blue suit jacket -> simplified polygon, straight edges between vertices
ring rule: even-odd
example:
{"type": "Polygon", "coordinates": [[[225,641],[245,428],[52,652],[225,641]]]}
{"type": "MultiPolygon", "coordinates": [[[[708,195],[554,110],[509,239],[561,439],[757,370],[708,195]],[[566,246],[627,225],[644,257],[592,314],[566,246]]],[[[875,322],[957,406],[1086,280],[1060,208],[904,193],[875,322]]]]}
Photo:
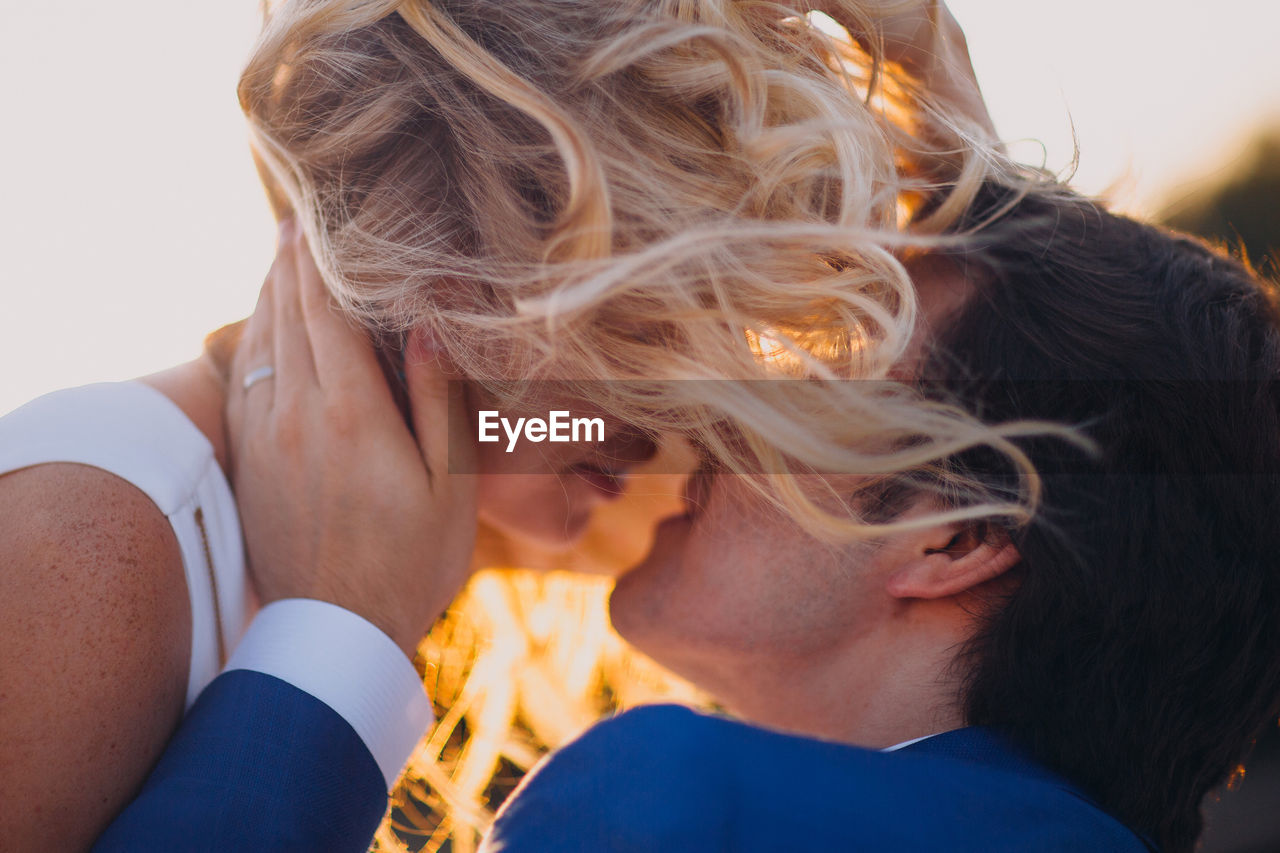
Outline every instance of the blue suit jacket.
{"type": "Polygon", "coordinates": [[[523,783],[501,814],[485,848],[493,853],[572,853],[680,851],[948,851],[977,853],[1067,851],[1142,853],[1149,846],[1062,779],[1026,759],[993,732],[976,728],[956,730],[890,753],[784,735],[672,706],[656,706],[634,710],[601,724],[553,756],[523,783]]]}
{"type": "MultiPolygon", "coordinates": [[[[832,850],[1017,852],[1074,851],[1141,853],[1144,843],[1064,781],[1025,759],[988,730],[966,729],[941,735],[894,753],[883,753],[772,732],[669,705],[637,709],[605,722],[555,754],[527,779],[499,816],[487,849],[509,853],[832,850]]],[[[220,676],[203,692],[135,801],[115,821],[93,849],[97,851],[364,851],[386,808],[385,782],[372,756],[352,728],[324,703],[283,681],[256,672],[233,671],[220,676]]]]}
{"type": "Polygon", "coordinates": [[[211,853],[254,851],[365,851],[388,805],[384,778],[370,752],[350,725],[326,704],[282,680],[253,671],[234,670],[218,676],[199,696],[136,799],[121,813],[95,845],[93,851],[207,851],[211,853]]]}

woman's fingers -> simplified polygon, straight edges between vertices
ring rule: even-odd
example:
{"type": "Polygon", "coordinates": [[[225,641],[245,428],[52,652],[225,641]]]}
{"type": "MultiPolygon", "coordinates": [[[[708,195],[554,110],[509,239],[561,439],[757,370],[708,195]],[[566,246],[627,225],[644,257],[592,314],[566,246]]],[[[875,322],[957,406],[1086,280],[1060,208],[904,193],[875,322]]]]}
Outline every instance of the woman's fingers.
{"type": "MultiPolygon", "coordinates": [[[[938,33],[937,18],[940,4],[934,0],[922,0],[922,2],[889,4],[882,8],[875,17],[876,30],[886,59],[899,64],[911,71],[921,71],[934,55],[938,33]]],[[[854,36],[865,43],[866,34],[859,33],[854,36]]]]}
{"type": "Polygon", "coordinates": [[[272,341],[277,396],[282,399],[287,395],[296,402],[296,396],[309,392],[318,380],[312,349],[303,319],[301,281],[310,262],[304,248],[300,250],[300,228],[291,219],[282,229],[282,238],[274,271],[272,341]]]}
{"type": "MultiPolygon", "coordinates": [[[[277,257],[265,279],[254,312],[246,322],[232,361],[227,392],[226,413],[233,479],[244,454],[244,443],[247,437],[261,430],[261,425],[270,414],[274,400],[274,376],[252,380],[253,388],[245,389],[246,378],[261,377],[266,368],[273,368],[274,286],[281,262],[279,247],[277,257]],[[251,411],[248,403],[249,390],[254,395],[254,405],[251,411]]],[[[284,246],[286,232],[282,224],[279,245],[284,246]]]]}
{"type": "Polygon", "coordinates": [[[391,397],[368,334],[356,328],[335,309],[305,238],[300,236],[296,243],[298,280],[302,315],[310,338],[318,377],[322,386],[333,393],[375,398],[379,404],[391,397]]]}
{"type": "Polygon", "coordinates": [[[278,257],[263,282],[253,314],[247,319],[232,360],[230,378],[232,387],[242,387],[246,375],[263,366],[271,364],[273,357],[271,337],[273,306],[272,288],[278,257]]]}
{"type": "Polygon", "coordinates": [[[883,50],[884,59],[899,65],[918,79],[925,89],[956,113],[972,121],[981,134],[994,142],[998,137],[982,96],[970,58],[963,30],[943,0],[889,0],[872,12],[873,32],[851,28],[846,21],[838,21],[866,48],[874,38],[883,50]]]}
{"type": "Polygon", "coordinates": [[[405,362],[406,383],[419,454],[423,461],[438,531],[434,546],[436,562],[433,582],[451,598],[464,584],[471,560],[477,523],[475,461],[476,444],[470,431],[472,427],[463,382],[454,375],[440,353],[424,346],[422,336],[415,333],[408,343],[405,362]]]}
{"type": "Polygon", "coordinates": [[[466,405],[464,384],[445,369],[439,354],[427,348],[419,335],[413,335],[406,350],[405,375],[415,433],[424,460],[435,485],[451,471],[466,474],[474,473],[474,443],[470,439],[470,420],[466,405]]]}
{"type": "Polygon", "coordinates": [[[419,638],[464,583],[474,538],[475,516],[472,479],[447,477],[450,412],[448,380],[439,368],[417,359],[408,371],[415,390],[415,420],[430,437],[420,446],[406,426],[394,402],[368,337],[331,307],[328,294],[303,238],[285,227],[278,255],[238,356],[228,402],[234,456],[233,477],[255,584],[263,601],[299,597],[331,601],[371,620],[411,654],[419,638]],[[255,368],[273,365],[275,376],[243,386],[255,368]],[[425,459],[429,456],[436,471],[429,474],[425,459]]]}
{"type": "MultiPolygon", "coordinates": [[[[335,310],[304,237],[297,235],[294,241],[296,255],[287,281],[282,277],[276,296],[276,344],[299,335],[298,329],[305,328],[315,375],[332,412],[336,408],[358,413],[368,421],[400,422],[400,416],[369,337],[335,310]],[[282,307],[290,287],[296,287],[301,316],[293,315],[282,307]]],[[[473,463],[463,455],[475,452],[471,442],[467,441],[469,424],[461,382],[453,381],[432,352],[423,347],[420,336],[412,336],[404,367],[418,449],[431,477],[449,473],[452,436],[454,470],[471,472],[473,463]]]]}

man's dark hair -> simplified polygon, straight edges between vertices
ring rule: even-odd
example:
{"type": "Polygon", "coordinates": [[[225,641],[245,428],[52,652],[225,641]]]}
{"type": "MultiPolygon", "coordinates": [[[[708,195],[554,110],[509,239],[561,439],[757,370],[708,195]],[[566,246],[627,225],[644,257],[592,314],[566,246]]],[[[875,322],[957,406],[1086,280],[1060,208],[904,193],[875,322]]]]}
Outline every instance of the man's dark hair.
{"type": "MultiPolygon", "coordinates": [[[[1059,192],[1018,197],[990,188],[970,219],[979,223],[975,244],[955,257],[978,290],[942,332],[922,372],[930,387],[990,421],[1033,418],[1078,425],[1101,449],[1092,458],[1047,439],[1025,445],[1044,477],[1041,508],[1033,522],[1010,531],[1022,555],[1014,590],[989,609],[957,661],[965,675],[963,702],[968,724],[998,727],[1036,758],[1082,787],[1104,808],[1172,853],[1190,851],[1202,828],[1200,801],[1240,763],[1257,733],[1280,714],[1280,319],[1272,293],[1241,264],[1193,239],[1109,213],[1095,203],[1059,192]]],[[[1008,469],[995,454],[975,450],[954,459],[957,469],[1001,489],[1008,469]]]]}

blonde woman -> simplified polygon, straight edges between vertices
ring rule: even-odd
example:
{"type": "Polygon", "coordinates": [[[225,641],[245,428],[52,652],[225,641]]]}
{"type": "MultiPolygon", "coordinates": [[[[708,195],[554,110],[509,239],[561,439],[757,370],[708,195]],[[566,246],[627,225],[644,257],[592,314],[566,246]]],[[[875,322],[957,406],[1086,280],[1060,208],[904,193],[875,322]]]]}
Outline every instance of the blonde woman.
{"type": "MultiPolygon", "coordinates": [[[[518,379],[566,379],[578,403],[645,437],[678,427],[729,470],[814,467],[886,472],[992,436],[961,417],[915,403],[737,385],[717,397],[681,390],[685,378],[882,376],[906,342],[915,302],[895,250],[904,211],[923,235],[941,230],[965,207],[965,189],[990,172],[993,155],[975,156],[987,134],[958,97],[923,98],[929,68],[908,57],[889,75],[879,63],[873,21],[908,4],[827,3],[825,9],[863,37],[862,51],[773,6],[750,3],[347,2],[284,2],[271,12],[239,89],[274,201],[297,230],[285,234],[281,261],[296,274],[302,236],[343,316],[368,329],[393,378],[400,362],[413,389],[424,342],[478,393],[505,405],[522,403],[518,379]],[[869,434],[909,438],[906,451],[873,456],[850,450],[869,434]],[[598,380],[643,380],[664,390],[656,406],[652,387],[602,394],[598,380]],[[738,421],[744,441],[726,440],[725,418],[738,421]]],[[[6,554],[2,619],[4,742],[0,847],[22,850],[58,837],[60,847],[83,848],[131,797],[181,719],[235,648],[256,609],[227,473],[254,476],[227,452],[223,403],[227,389],[263,394],[284,364],[275,356],[231,369],[234,333],[215,337],[201,360],[137,382],[60,392],[0,421],[0,539],[6,554]]],[[[479,458],[474,513],[466,492],[439,494],[449,576],[461,582],[475,517],[510,535],[571,542],[627,472],[611,453],[580,447],[542,463],[543,478],[508,478],[507,457],[479,458]]],[[[389,642],[410,653],[441,602],[371,587],[368,595],[399,596],[405,622],[343,632],[303,604],[273,629],[348,644],[389,642]]],[[[761,486],[761,494],[819,529],[843,531],[858,525],[799,491],[761,486]]],[[[399,733],[368,753],[386,788],[416,735],[399,733]]],[[[429,714],[420,695],[401,698],[418,732],[429,714]]],[[[266,662],[239,660],[241,670],[283,674],[266,662]]],[[[363,693],[378,694],[378,672],[363,693]]],[[[263,601],[282,593],[258,586],[263,601]]]]}

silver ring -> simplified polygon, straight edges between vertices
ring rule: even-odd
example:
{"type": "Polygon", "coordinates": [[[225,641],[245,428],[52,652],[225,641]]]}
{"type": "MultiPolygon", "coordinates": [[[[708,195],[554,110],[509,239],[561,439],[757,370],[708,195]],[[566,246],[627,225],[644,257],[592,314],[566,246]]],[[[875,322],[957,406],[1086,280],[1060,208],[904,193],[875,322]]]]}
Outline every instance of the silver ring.
{"type": "Polygon", "coordinates": [[[246,391],[259,381],[272,378],[275,372],[274,367],[270,365],[266,365],[257,368],[246,374],[243,380],[243,389],[246,391]]]}

